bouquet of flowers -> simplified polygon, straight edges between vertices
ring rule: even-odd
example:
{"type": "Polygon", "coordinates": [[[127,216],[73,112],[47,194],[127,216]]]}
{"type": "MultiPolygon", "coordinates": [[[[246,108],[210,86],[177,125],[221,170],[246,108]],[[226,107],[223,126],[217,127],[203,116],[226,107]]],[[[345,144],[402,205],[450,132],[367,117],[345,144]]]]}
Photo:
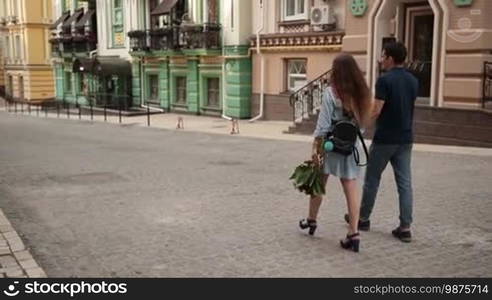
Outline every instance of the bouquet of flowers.
{"type": "Polygon", "coordinates": [[[321,167],[316,164],[310,160],[303,163],[296,167],[294,172],[289,179],[293,180],[293,184],[295,188],[304,193],[308,195],[315,196],[320,196],[325,194],[325,189],[324,185],[322,181],[323,173],[321,167]]]}

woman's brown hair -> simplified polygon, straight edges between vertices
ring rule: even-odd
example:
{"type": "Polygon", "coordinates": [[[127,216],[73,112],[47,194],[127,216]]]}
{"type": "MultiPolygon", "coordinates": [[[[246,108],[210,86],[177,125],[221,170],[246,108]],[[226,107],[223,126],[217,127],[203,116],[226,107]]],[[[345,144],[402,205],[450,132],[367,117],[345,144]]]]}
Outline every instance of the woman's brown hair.
{"type": "Polygon", "coordinates": [[[365,127],[368,123],[371,112],[372,104],[371,93],[363,74],[352,55],[343,53],[336,57],[333,63],[331,77],[331,83],[339,98],[341,99],[344,110],[353,115],[362,127],[365,127]]]}

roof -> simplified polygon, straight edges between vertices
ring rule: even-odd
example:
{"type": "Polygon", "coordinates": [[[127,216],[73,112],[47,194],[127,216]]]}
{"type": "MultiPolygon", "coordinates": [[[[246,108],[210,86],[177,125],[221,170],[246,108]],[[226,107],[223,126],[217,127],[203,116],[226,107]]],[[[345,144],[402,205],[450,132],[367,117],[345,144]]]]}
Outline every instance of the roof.
{"type": "Polygon", "coordinates": [[[89,10],[84,14],[84,15],[75,25],[76,28],[80,27],[84,27],[91,19],[95,12],[95,10],[91,10],[93,9],[89,10]]]}
{"type": "Polygon", "coordinates": [[[83,13],[84,12],[83,8],[80,8],[76,10],[73,15],[71,15],[68,19],[64,21],[62,27],[71,27],[72,23],[76,22],[80,17],[83,13]]]}
{"type": "Polygon", "coordinates": [[[160,15],[169,13],[171,9],[175,6],[178,1],[179,0],[163,0],[151,13],[151,15],[160,15]]]}
{"type": "Polygon", "coordinates": [[[52,30],[57,28],[60,24],[61,23],[65,22],[70,15],[70,11],[67,11],[65,12],[48,28],[52,30]]]}

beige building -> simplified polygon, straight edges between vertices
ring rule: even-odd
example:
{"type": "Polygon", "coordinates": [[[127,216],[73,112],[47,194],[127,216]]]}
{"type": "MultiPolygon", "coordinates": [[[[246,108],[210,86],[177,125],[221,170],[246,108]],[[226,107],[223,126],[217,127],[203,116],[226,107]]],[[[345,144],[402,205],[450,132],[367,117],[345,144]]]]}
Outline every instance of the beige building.
{"type": "Polygon", "coordinates": [[[49,27],[52,22],[52,0],[0,0],[0,24],[2,32],[3,72],[6,96],[20,101],[39,102],[54,98],[54,81],[50,58],[50,50],[48,41],[50,34],[49,27]]]}
{"type": "Polygon", "coordinates": [[[327,0],[266,0],[252,2],[254,19],[251,49],[253,56],[253,111],[258,113],[262,95],[264,102],[264,118],[269,119],[292,120],[293,116],[309,116],[320,102],[315,96],[316,86],[322,86],[326,76],[315,82],[310,88],[298,93],[297,98],[291,96],[302,87],[329,70],[334,57],[341,51],[349,52],[355,56],[372,88],[380,73],[378,62],[384,42],[396,39],[405,43],[409,51],[407,67],[419,79],[420,87],[418,104],[430,108],[462,108],[479,110],[482,106],[484,87],[484,63],[492,60],[492,1],[486,0],[327,0]]]}

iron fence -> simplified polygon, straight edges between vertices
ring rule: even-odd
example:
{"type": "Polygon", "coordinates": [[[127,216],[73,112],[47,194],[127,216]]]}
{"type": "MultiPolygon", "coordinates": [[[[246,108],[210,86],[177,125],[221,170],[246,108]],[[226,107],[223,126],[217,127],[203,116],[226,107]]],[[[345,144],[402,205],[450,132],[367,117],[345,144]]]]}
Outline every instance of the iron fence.
{"type": "MultiPolygon", "coordinates": [[[[89,118],[93,121],[95,115],[102,115],[105,122],[107,122],[109,116],[117,116],[120,124],[123,123],[123,117],[129,115],[128,112],[132,109],[130,104],[131,98],[129,95],[117,95],[102,93],[94,93],[87,95],[79,94],[74,98],[70,97],[70,101],[67,97],[56,98],[40,102],[32,102],[19,100],[7,93],[4,98],[5,100],[6,111],[10,113],[34,115],[38,117],[44,116],[46,119],[50,116],[56,116],[56,118],[60,118],[64,117],[68,119],[76,117],[80,120],[89,118]],[[85,97],[85,101],[82,102],[83,97],[85,97]]],[[[147,125],[150,126],[151,114],[149,107],[145,111],[140,112],[147,114],[147,125]]]]}

